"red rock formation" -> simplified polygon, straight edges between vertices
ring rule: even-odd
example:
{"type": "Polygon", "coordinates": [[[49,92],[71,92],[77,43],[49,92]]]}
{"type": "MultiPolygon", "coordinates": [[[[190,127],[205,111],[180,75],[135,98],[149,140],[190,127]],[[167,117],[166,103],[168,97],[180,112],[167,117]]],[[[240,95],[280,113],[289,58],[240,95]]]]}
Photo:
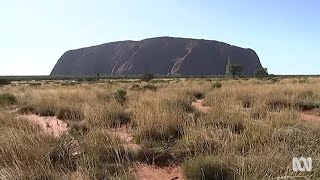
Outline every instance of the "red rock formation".
{"type": "Polygon", "coordinates": [[[243,66],[243,74],[248,75],[252,75],[256,69],[261,68],[261,64],[257,55],[254,50],[241,48],[217,41],[167,37],[159,37],[147,39],[140,41],[129,41],[113,42],[95,46],[68,51],[62,55],[53,69],[51,75],[93,75],[97,73],[104,74],[142,74],[146,73],[163,74],[198,75],[224,75],[228,57],[229,57],[232,63],[243,66]]]}

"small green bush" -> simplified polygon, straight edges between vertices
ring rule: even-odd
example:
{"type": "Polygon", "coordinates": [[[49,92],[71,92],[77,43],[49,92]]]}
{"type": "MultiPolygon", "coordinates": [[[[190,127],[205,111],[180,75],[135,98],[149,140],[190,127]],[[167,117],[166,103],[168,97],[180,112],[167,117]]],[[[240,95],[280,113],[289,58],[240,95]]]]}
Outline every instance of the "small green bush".
{"type": "Polygon", "coordinates": [[[320,103],[315,102],[311,100],[305,100],[298,102],[298,108],[303,111],[306,111],[318,108],[320,108],[320,103]]]}
{"type": "Polygon", "coordinates": [[[113,121],[112,125],[113,127],[117,127],[128,124],[130,121],[131,123],[131,117],[129,113],[125,112],[119,112],[118,114],[117,112],[115,119],[113,121]]]}
{"type": "Polygon", "coordinates": [[[5,94],[1,94],[0,97],[0,106],[9,106],[13,105],[17,103],[17,100],[15,96],[11,94],[7,93],[3,93],[5,94]]]}
{"type": "Polygon", "coordinates": [[[114,94],[114,98],[122,105],[126,102],[127,98],[127,92],[124,90],[117,90],[114,94]]]}
{"type": "Polygon", "coordinates": [[[76,137],[78,136],[82,136],[88,133],[90,129],[89,128],[87,124],[86,123],[78,122],[76,123],[72,123],[71,126],[70,131],[69,131],[71,135],[76,137]]]}
{"type": "Polygon", "coordinates": [[[216,82],[213,83],[212,86],[213,89],[218,89],[222,87],[222,84],[221,83],[216,81],[216,82]]]}
{"type": "Polygon", "coordinates": [[[79,110],[74,109],[70,108],[59,108],[56,114],[57,118],[63,120],[69,119],[70,120],[82,120],[84,116],[82,112],[79,110]]]}
{"type": "Polygon", "coordinates": [[[197,99],[202,99],[206,96],[205,95],[203,92],[199,91],[195,91],[191,94],[193,94],[193,98],[194,97],[197,99]]]}
{"type": "Polygon", "coordinates": [[[139,161],[145,163],[160,166],[166,166],[170,165],[174,162],[182,162],[188,153],[186,149],[177,147],[174,147],[174,144],[165,142],[158,143],[150,141],[148,142],[144,142],[144,143],[140,151],[138,151],[135,158],[139,161]]]}
{"type": "Polygon", "coordinates": [[[187,180],[188,179],[193,179],[218,180],[235,180],[239,179],[239,176],[237,172],[235,172],[233,165],[226,164],[220,161],[222,160],[219,159],[214,157],[208,156],[210,157],[204,157],[200,156],[190,160],[184,163],[182,169],[183,167],[183,172],[187,180]]]}
{"type": "Polygon", "coordinates": [[[268,76],[268,72],[266,68],[260,68],[256,70],[254,75],[256,76],[254,77],[261,79],[268,76]]]}
{"type": "Polygon", "coordinates": [[[147,74],[143,74],[141,78],[141,81],[143,81],[147,82],[153,79],[154,78],[154,74],[148,73],[147,74]]]}
{"type": "Polygon", "coordinates": [[[30,83],[29,86],[33,86],[34,87],[43,85],[40,83],[30,83]]]}
{"type": "Polygon", "coordinates": [[[7,85],[11,84],[11,80],[7,79],[0,79],[0,85],[7,85]]]}
{"type": "Polygon", "coordinates": [[[25,106],[21,107],[18,111],[19,114],[35,114],[36,112],[35,108],[31,106],[25,106]]]}
{"type": "Polygon", "coordinates": [[[55,116],[55,109],[54,107],[46,106],[41,106],[35,109],[37,115],[44,116],[55,116]]]}

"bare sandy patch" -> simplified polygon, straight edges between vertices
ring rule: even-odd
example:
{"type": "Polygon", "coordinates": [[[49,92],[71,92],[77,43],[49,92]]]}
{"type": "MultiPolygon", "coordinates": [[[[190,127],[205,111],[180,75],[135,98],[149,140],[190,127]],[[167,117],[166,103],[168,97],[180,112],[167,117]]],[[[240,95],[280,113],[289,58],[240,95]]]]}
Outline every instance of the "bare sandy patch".
{"type": "Polygon", "coordinates": [[[67,123],[58,119],[55,117],[43,117],[36,115],[30,114],[32,115],[18,115],[19,118],[22,118],[28,120],[32,123],[34,123],[40,126],[40,127],[44,132],[45,133],[51,135],[55,137],[59,137],[66,133],[67,133],[68,129],[69,129],[67,123]]]}
{"type": "Polygon", "coordinates": [[[137,164],[134,168],[133,170],[138,179],[143,180],[183,180],[182,170],[181,167],[177,166],[162,167],[154,166],[143,164],[137,164]]]}
{"type": "Polygon", "coordinates": [[[117,135],[120,139],[124,141],[128,147],[129,148],[134,150],[138,150],[141,149],[141,145],[139,144],[134,143],[133,136],[133,131],[130,127],[126,126],[122,126],[118,128],[114,128],[110,131],[114,134],[117,135]]]}
{"type": "Polygon", "coordinates": [[[313,111],[303,111],[305,112],[301,112],[300,115],[301,119],[305,121],[320,121],[320,115],[317,113],[313,111]]]}
{"type": "Polygon", "coordinates": [[[199,111],[200,112],[205,113],[209,113],[210,109],[210,107],[206,106],[204,106],[204,100],[202,99],[198,99],[200,100],[194,100],[196,101],[192,102],[192,107],[193,107],[199,111]]]}

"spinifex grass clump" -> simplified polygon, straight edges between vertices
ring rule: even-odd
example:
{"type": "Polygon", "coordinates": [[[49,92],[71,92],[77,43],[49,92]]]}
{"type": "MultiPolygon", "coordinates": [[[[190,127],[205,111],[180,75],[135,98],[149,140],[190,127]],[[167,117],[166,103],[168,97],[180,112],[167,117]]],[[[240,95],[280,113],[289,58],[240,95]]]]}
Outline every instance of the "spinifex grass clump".
{"type": "Polygon", "coordinates": [[[121,89],[122,90],[117,90],[114,94],[115,99],[122,105],[127,101],[127,93],[126,91],[121,89]]]}
{"type": "Polygon", "coordinates": [[[240,179],[240,177],[237,171],[237,165],[235,164],[227,163],[216,157],[212,156],[207,156],[203,157],[198,157],[190,160],[184,163],[183,168],[184,173],[187,179],[197,179],[216,180],[235,180],[240,179]]]}
{"type": "Polygon", "coordinates": [[[86,134],[80,142],[83,153],[79,163],[81,167],[85,168],[88,173],[95,179],[103,179],[106,177],[111,177],[122,176],[129,172],[129,166],[135,155],[134,151],[124,146],[124,142],[120,139],[102,129],[98,129],[87,134],[86,134]]]}
{"type": "Polygon", "coordinates": [[[9,106],[13,105],[17,103],[17,100],[15,96],[11,94],[7,93],[3,93],[5,94],[0,94],[0,106],[6,107],[9,106]]]}
{"type": "Polygon", "coordinates": [[[170,99],[155,97],[150,97],[146,98],[143,98],[134,104],[133,114],[134,118],[134,122],[136,123],[137,127],[137,137],[139,141],[147,140],[160,141],[167,141],[174,140],[181,137],[184,131],[184,122],[183,115],[186,110],[184,106],[179,106],[179,103],[174,103],[175,99],[170,99]]]}
{"type": "Polygon", "coordinates": [[[111,101],[107,103],[95,104],[89,104],[85,105],[84,110],[84,118],[87,123],[91,126],[96,127],[116,127],[121,126],[127,124],[131,122],[131,116],[130,112],[126,112],[124,108],[118,103],[114,101],[111,101]]]}
{"type": "Polygon", "coordinates": [[[222,86],[221,82],[216,81],[216,82],[213,83],[211,87],[214,89],[218,89],[222,87],[222,86]]]}

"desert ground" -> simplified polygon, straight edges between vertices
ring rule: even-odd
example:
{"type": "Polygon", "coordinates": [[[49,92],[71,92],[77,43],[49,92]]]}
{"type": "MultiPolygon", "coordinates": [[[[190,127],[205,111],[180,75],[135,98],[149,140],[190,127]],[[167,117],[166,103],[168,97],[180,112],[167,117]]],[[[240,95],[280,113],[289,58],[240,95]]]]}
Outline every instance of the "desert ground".
{"type": "Polygon", "coordinates": [[[194,78],[154,79],[147,82],[140,80],[60,81],[55,80],[18,82],[0,86],[0,179],[40,179],[56,180],[65,179],[83,180],[92,179],[129,180],[133,179],[150,180],[189,180],[282,179],[318,179],[320,175],[320,78],[313,77],[303,78],[280,78],[274,77],[263,79],[248,78],[234,79],[204,78],[194,78]],[[313,158],[312,172],[292,172],[292,158],[300,156],[313,158]]]}

